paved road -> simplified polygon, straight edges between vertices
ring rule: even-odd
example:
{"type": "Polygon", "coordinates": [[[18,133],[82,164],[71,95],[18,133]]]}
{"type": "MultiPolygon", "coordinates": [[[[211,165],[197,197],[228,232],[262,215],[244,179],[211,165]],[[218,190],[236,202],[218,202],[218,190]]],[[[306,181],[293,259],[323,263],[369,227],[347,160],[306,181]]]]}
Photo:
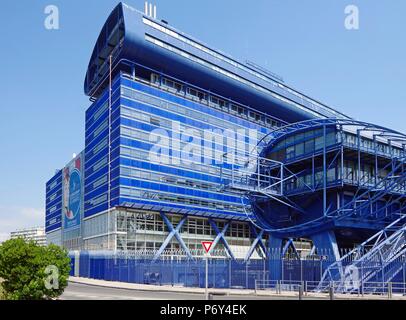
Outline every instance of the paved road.
{"type": "MultiPolygon", "coordinates": [[[[64,293],[60,298],[64,300],[204,300],[204,294],[198,293],[163,292],[155,291],[147,291],[131,289],[112,288],[94,285],[70,282],[64,293]]],[[[248,295],[234,295],[214,296],[213,300],[231,300],[235,301],[240,300],[298,300],[298,296],[258,296],[254,294],[250,294],[248,295]]],[[[323,297],[317,296],[305,296],[303,300],[328,300],[328,296],[323,297]]],[[[336,297],[337,300],[344,299],[355,299],[357,298],[348,296],[346,297],[336,297]]],[[[365,299],[388,299],[385,297],[365,297],[365,299]]]]}
{"type": "MultiPolygon", "coordinates": [[[[143,291],[123,289],[103,287],[74,283],[70,283],[61,297],[64,300],[200,300],[204,299],[204,295],[200,294],[185,293],[167,292],[143,291]]],[[[215,296],[214,300],[285,300],[288,298],[276,297],[261,297],[253,295],[242,296],[238,295],[239,296],[215,296]]],[[[299,298],[289,298],[296,300],[299,298]]]]}

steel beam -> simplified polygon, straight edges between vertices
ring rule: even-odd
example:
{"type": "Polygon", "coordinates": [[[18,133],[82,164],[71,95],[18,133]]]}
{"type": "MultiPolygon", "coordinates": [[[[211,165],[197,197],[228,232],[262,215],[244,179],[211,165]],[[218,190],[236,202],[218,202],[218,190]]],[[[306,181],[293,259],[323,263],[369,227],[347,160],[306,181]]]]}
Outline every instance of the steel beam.
{"type": "Polygon", "coordinates": [[[255,237],[255,238],[249,250],[248,251],[244,260],[245,262],[249,260],[257,247],[259,245],[262,250],[266,258],[267,256],[267,251],[265,246],[262,241],[262,237],[263,237],[265,231],[263,230],[262,230],[258,233],[255,227],[251,224],[250,223],[250,227],[251,231],[255,237]]]}
{"type": "Polygon", "coordinates": [[[231,258],[231,259],[235,260],[235,257],[226,239],[225,238],[226,231],[227,231],[231,223],[231,221],[226,222],[221,232],[219,229],[215,221],[213,219],[209,219],[208,221],[215,232],[216,233],[216,237],[213,242],[212,246],[209,252],[210,253],[215,248],[219,241],[222,241],[225,248],[228,254],[231,258]]]}
{"type": "Polygon", "coordinates": [[[162,254],[174,236],[176,238],[185,252],[189,258],[193,259],[193,257],[189,249],[185,243],[180,235],[180,231],[182,227],[187,220],[188,216],[184,216],[180,221],[178,225],[177,225],[175,229],[172,224],[166,215],[162,211],[160,214],[164,222],[167,226],[170,232],[158,251],[154,257],[153,261],[156,261],[162,254]]]}

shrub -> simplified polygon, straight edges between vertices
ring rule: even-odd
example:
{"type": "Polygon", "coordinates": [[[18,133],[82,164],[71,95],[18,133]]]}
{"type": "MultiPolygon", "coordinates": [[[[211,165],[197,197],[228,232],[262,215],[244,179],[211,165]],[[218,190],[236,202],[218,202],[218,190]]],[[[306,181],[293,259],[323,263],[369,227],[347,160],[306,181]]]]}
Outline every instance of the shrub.
{"type": "Polygon", "coordinates": [[[2,279],[0,279],[0,300],[4,300],[5,298],[4,291],[2,287],[2,279]]]}
{"type": "Polygon", "coordinates": [[[37,300],[55,298],[59,297],[63,292],[67,285],[67,281],[70,270],[70,260],[68,256],[67,251],[55,245],[44,247],[39,246],[34,242],[27,242],[22,239],[13,239],[5,242],[0,246],[0,276],[3,280],[2,284],[4,297],[13,300],[37,300]]]}

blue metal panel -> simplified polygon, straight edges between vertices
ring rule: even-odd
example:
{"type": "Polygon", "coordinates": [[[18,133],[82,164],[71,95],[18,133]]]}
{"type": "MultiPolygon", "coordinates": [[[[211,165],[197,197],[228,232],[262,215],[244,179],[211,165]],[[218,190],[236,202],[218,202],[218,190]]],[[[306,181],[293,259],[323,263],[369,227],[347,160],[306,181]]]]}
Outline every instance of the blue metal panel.
{"type": "Polygon", "coordinates": [[[53,231],[61,227],[62,207],[62,170],[59,170],[46,184],[46,193],[45,216],[45,229],[46,233],[53,231]],[[54,207],[54,211],[51,214],[50,210],[54,207]],[[49,200],[52,196],[56,197],[52,200],[49,200]]]}

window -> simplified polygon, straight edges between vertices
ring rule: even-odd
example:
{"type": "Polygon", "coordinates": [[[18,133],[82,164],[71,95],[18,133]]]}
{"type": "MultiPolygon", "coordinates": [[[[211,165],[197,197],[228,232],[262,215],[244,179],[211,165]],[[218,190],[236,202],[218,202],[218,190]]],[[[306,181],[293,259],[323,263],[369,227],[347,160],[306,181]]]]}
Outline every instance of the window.
{"type": "Polygon", "coordinates": [[[163,78],[163,82],[162,80],[164,86],[171,88],[174,88],[174,82],[168,79],[163,78]]]}
{"type": "Polygon", "coordinates": [[[215,97],[211,96],[210,98],[210,102],[216,105],[216,106],[220,106],[219,99],[215,97]]]}
{"type": "Polygon", "coordinates": [[[197,90],[190,88],[188,88],[187,91],[189,95],[196,97],[198,97],[198,93],[197,90]]]}
{"type": "Polygon", "coordinates": [[[156,74],[152,73],[151,76],[151,82],[154,84],[159,84],[160,82],[159,76],[156,74]]]}
{"type": "Polygon", "coordinates": [[[203,92],[198,91],[198,98],[201,100],[207,100],[206,94],[202,93],[203,92]]]}
{"type": "Polygon", "coordinates": [[[204,233],[203,226],[203,221],[201,220],[197,220],[196,222],[197,230],[197,234],[202,235],[204,233]]]}
{"type": "Polygon", "coordinates": [[[319,171],[320,172],[316,172],[315,175],[315,179],[316,185],[321,185],[323,182],[323,172],[319,171]]]}
{"type": "Polygon", "coordinates": [[[155,118],[152,118],[151,116],[150,123],[157,126],[160,126],[160,120],[155,118]]]}
{"type": "Polygon", "coordinates": [[[183,88],[181,84],[177,83],[175,83],[175,88],[178,92],[183,91],[183,88]]]}
{"type": "Polygon", "coordinates": [[[314,139],[310,139],[310,140],[305,142],[305,152],[306,154],[313,153],[314,151],[314,139]]]}
{"type": "Polygon", "coordinates": [[[293,146],[286,148],[286,159],[290,159],[295,157],[295,147],[293,146]]]}
{"type": "Polygon", "coordinates": [[[322,135],[321,137],[317,137],[315,140],[315,150],[318,150],[323,149],[324,138],[322,135]]]}
{"type": "Polygon", "coordinates": [[[301,156],[304,154],[304,143],[299,143],[301,144],[297,144],[295,147],[295,153],[296,157],[301,156]]]}
{"type": "Polygon", "coordinates": [[[336,169],[334,168],[332,168],[327,171],[327,182],[332,182],[336,180],[336,169]]]}
{"type": "Polygon", "coordinates": [[[302,133],[298,134],[296,134],[295,137],[295,142],[302,142],[304,139],[304,134],[302,133]]]}
{"type": "Polygon", "coordinates": [[[171,89],[173,89],[178,92],[182,91],[182,85],[178,83],[168,79],[164,78],[163,77],[162,83],[163,81],[163,85],[171,89]]]}
{"type": "Polygon", "coordinates": [[[326,144],[327,146],[334,145],[336,142],[336,134],[335,132],[331,132],[326,135],[326,144]]]}

